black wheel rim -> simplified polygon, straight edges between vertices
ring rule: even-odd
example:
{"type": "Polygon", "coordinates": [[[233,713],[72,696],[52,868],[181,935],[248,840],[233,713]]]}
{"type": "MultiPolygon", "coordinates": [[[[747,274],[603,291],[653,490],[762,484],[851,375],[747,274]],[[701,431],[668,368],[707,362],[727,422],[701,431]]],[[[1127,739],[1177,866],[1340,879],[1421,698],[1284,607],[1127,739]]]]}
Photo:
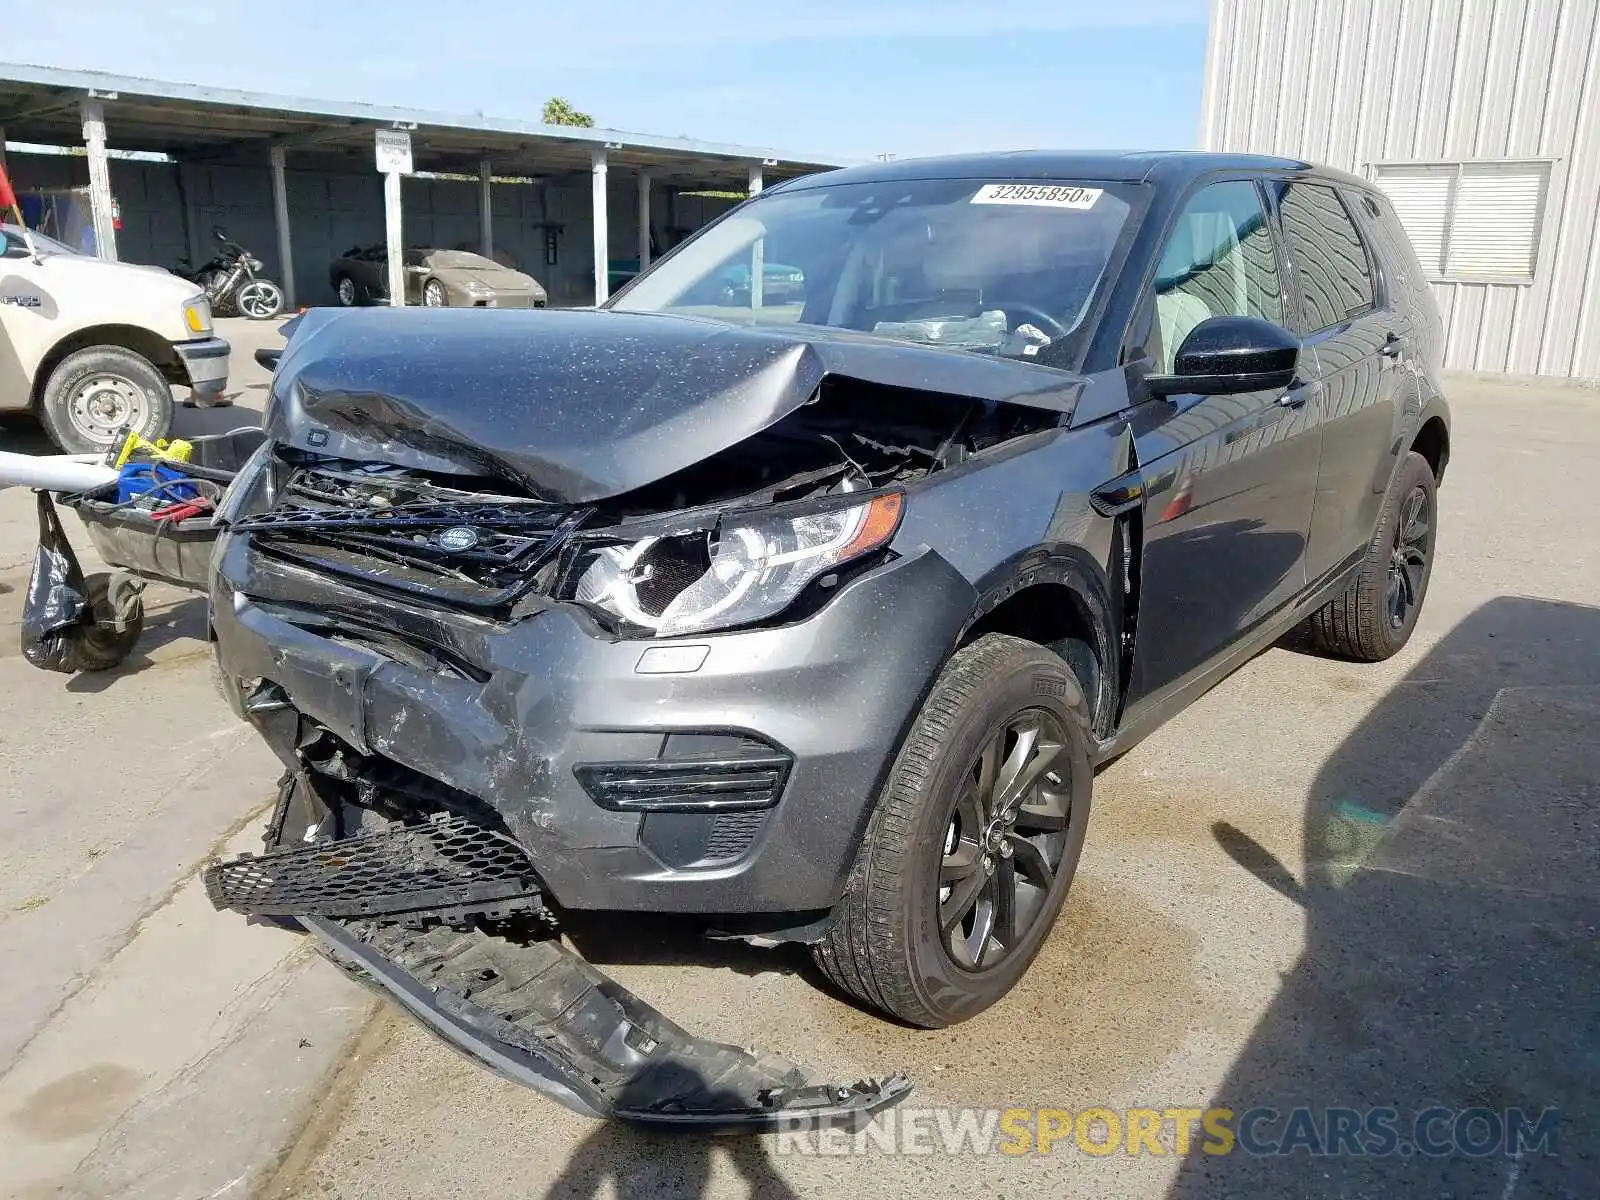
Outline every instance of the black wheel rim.
{"type": "Polygon", "coordinates": [[[1422,598],[1431,530],[1431,507],[1427,490],[1418,484],[1410,491],[1401,507],[1395,530],[1386,584],[1385,604],[1388,621],[1392,629],[1402,629],[1416,610],[1422,598]]]}
{"type": "Polygon", "coordinates": [[[1070,769],[1064,752],[1068,739],[1059,718],[1044,709],[1029,709],[1012,716],[991,732],[963,779],[963,787],[946,830],[935,897],[942,943],[955,966],[976,973],[999,967],[1024,942],[1046,908],[1061,869],[1072,814],[1070,769]]]}

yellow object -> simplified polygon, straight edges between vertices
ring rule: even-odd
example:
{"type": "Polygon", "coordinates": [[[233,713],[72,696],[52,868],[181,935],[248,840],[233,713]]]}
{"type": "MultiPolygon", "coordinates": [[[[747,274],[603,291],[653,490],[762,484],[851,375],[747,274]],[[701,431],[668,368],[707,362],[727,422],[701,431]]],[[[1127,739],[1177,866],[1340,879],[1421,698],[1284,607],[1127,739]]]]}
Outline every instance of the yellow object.
{"type": "Polygon", "coordinates": [[[193,452],[193,444],[183,439],[159,439],[153,442],[135,433],[130,433],[112,465],[116,469],[123,467],[133,455],[138,454],[162,461],[173,462],[189,462],[193,452]]]}

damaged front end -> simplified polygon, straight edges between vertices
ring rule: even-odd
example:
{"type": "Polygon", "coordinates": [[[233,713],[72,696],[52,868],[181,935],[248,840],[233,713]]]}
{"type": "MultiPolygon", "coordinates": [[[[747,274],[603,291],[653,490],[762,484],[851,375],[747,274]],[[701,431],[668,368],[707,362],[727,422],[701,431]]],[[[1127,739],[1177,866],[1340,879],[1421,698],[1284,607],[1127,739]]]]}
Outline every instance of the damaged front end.
{"type": "Polygon", "coordinates": [[[524,314],[355,314],[299,331],[276,374],[265,445],[219,507],[210,618],[229,699],[278,753],[289,773],[262,854],[208,867],[205,884],[216,906],[309,929],[336,961],[476,1060],[587,1115],[707,1129],[860,1123],[908,1093],[905,1077],[821,1084],[787,1061],[696,1038],[564,948],[560,915],[570,910],[680,912],[711,928],[780,941],[814,938],[841,891],[879,784],[916,705],[974,609],[973,585],[929,546],[894,544],[921,481],[1053,432],[1073,398],[1062,374],[1011,364],[969,364],[947,351],[808,341],[667,318],[547,312],[516,328],[545,338],[543,359],[493,329],[524,314]],[[421,320],[435,336],[426,360],[396,331],[421,320]]]}
{"type": "Polygon", "coordinates": [[[203,879],[217,908],[296,923],[318,937],[327,956],[354,978],[391,1000],[454,1048],[513,1082],[533,1088],[585,1116],[705,1131],[758,1131],[777,1128],[857,1127],[910,1092],[905,1076],[840,1084],[819,1083],[785,1059],[695,1037],[564,947],[526,854],[502,831],[464,816],[436,812],[430,819],[386,822],[370,811],[362,814],[363,827],[342,837],[318,836],[339,819],[315,798],[317,789],[305,775],[286,779],[268,838],[281,837],[288,823],[322,812],[307,831],[314,838],[208,866],[203,879]]]}

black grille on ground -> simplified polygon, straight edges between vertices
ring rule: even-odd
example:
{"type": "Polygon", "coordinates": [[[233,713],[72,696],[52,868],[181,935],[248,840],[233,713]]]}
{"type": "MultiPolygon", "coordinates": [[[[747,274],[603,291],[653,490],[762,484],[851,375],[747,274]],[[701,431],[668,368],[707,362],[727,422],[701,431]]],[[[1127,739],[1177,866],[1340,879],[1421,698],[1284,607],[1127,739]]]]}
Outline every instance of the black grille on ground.
{"type": "Polygon", "coordinates": [[[261,916],[399,916],[428,913],[450,918],[468,912],[497,914],[541,906],[538,880],[526,855],[508,836],[462,817],[440,814],[423,824],[393,826],[343,839],[287,847],[209,865],[202,876],[213,906],[261,916]]]}
{"type": "Polygon", "coordinates": [[[776,753],[734,758],[669,759],[576,765],[574,774],[598,805],[616,811],[667,812],[716,812],[768,809],[777,803],[793,761],[785,754],[776,753]]]}

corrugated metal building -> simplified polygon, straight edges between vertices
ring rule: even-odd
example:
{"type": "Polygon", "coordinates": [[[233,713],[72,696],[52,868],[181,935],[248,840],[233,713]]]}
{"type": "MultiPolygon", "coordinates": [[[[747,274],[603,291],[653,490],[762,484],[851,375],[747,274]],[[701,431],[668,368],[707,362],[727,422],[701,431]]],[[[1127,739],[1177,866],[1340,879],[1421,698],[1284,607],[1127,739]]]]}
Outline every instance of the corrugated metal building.
{"type": "Polygon", "coordinates": [[[1201,129],[1203,148],[1298,156],[1364,174],[1388,191],[1431,279],[1447,326],[1446,366],[1477,371],[1600,379],[1600,58],[1600,0],[1213,0],[1201,129]]]}

